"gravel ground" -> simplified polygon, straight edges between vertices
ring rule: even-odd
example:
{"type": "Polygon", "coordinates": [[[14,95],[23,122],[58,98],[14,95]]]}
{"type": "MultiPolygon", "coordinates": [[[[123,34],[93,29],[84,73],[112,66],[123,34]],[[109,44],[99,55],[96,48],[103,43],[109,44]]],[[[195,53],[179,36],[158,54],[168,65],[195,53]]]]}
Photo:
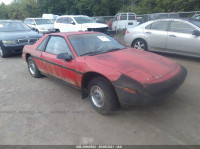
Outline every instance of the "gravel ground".
{"type": "Polygon", "coordinates": [[[159,145],[166,144],[171,145],[200,144],[200,83],[200,60],[192,58],[168,55],[163,55],[175,60],[186,67],[188,71],[188,75],[184,84],[177,90],[175,94],[159,103],[149,106],[137,106],[122,108],[115,114],[108,116],[102,116],[95,112],[90,104],[88,99],[82,101],[80,92],[72,88],[55,81],[47,77],[36,79],[31,77],[27,69],[27,65],[20,56],[16,56],[4,59],[0,58],[0,145],[9,145],[57,145],[96,144],[102,144],[106,145],[111,144],[129,145],[133,144],[142,145],[159,145]]]}

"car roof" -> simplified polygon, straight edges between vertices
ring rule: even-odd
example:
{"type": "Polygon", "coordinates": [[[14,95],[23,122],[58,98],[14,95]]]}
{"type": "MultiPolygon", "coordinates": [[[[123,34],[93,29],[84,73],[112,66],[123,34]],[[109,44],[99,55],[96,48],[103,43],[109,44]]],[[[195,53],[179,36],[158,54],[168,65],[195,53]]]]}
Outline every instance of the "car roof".
{"type": "Polygon", "coordinates": [[[67,17],[89,17],[85,15],[61,15],[63,16],[59,16],[58,18],[67,17]]]}
{"type": "MultiPolygon", "coordinates": [[[[86,32],[82,31],[78,31],[80,32],[65,32],[53,33],[47,34],[50,35],[59,35],[66,36],[77,35],[86,34],[90,34],[101,33],[99,32],[94,32],[84,31],[86,32]]],[[[102,34],[103,34],[103,33],[102,32],[102,34]]]]}
{"type": "MultiPolygon", "coordinates": [[[[176,19],[178,18],[174,19],[176,18],[169,18],[165,19],[159,19],[151,20],[151,22],[160,21],[177,21],[190,22],[195,20],[186,18],[184,19],[185,18],[180,19],[182,18],[176,19]]],[[[198,22],[200,21],[195,21],[198,22]]],[[[150,21],[149,20],[149,22],[150,22],[150,21]]]]}
{"type": "Polygon", "coordinates": [[[122,14],[126,14],[127,13],[137,15],[135,13],[131,12],[121,12],[116,14],[117,15],[122,14]]]}
{"type": "MultiPolygon", "coordinates": [[[[47,19],[45,18],[27,18],[24,20],[29,19],[47,19]]],[[[49,20],[48,18],[47,20],[49,20]]]]}
{"type": "Polygon", "coordinates": [[[19,20],[0,20],[2,23],[2,21],[5,22],[22,22],[19,20]]]}
{"type": "Polygon", "coordinates": [[[194,21],[196,20],[185,18],[187,19],[180,19],[182,18],[178,19],[169,18],[165,19],[157,19],[146,22],[142,24],[141,25],[141,26],[145,26],[154,22],[161,21],[175,21],[188,22],[193,24],[199,28],[200,28],[199,25],[200,27],[200,21],[194,21]]]}

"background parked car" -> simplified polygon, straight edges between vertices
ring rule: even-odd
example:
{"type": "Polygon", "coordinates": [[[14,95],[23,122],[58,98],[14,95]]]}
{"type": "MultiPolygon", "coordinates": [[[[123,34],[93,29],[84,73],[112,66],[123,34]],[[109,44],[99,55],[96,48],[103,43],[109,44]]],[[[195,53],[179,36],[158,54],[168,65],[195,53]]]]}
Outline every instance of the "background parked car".
{"type": "Polygon", "coordinates": [[[33,29],[38,32],[42,33],[46,33],[55,32],[54,26],[52,22],[48,19],[38,18],[27,18],[24,20],[24,24],[25,23],[32,29],[33,29]]]}
{"type": "Polygon", "coordinates": [[[100,23],[96,23],[93,19],[87,16],[81,15],[64,15],[66,16],[62,16],[58,17],[54,24],[54,28],[55,27],[57,31],[64,32],[81,31],[95,31],[100,32],[107,33],[108,27],[108,25],[100,23]]]}
{"type": "Polygon", "coordinates": [[[136,18],[136,14],[134,13],[129,12],[125,12],[123,13],[119,13],[115,15],[112,25],[112,30],[121,30],[134,27],[138,25],[137,22],[136,18]]]}
{"type": "Polygon", "coordinates": [[[98,23],[107,24],[107,21],[102,17],[92,17],[92,19],[93,19],[98,23]]]}
{"type": "Polygon", "coordinates": [[[54,23],[56,19],[58,16],[59,15],[49,14],[43,14],[42,17],[44,19],[48,19],[53,23],[54,23]]]}
{"type": "Polygon", "coordinates": [[[32,31],[27,25],[20,21],[2,20],[0,20],[0,56],[4,58],[7,57],[12,54],[21,53],[24,46],[25,45],[32,44],[36,42],[42,35],[37,33],[37,32],[32,31]]]}
{"type": "Polygon", "coordinates": [[[129,29],[126,32],[125,36],[125,40],[126,44],[133,47],[137,49],[143,50],[158,51],[163,52],[180,54],[185,55],[196,56],[200,57],[200,22],[195,21],[191,20],[171,19],[163,19],[159,20],[156,20],[147,22],[135,28],[129,29]]]}

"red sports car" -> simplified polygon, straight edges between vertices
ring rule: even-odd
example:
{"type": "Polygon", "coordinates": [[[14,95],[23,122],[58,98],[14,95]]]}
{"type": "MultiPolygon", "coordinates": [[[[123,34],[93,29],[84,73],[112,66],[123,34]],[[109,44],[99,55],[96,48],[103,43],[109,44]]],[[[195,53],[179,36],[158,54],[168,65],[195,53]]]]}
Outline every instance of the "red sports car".
{"type": "Polygon", "coordinates": [[[164,99],[166,95],[172,94],[183,82],[187,74],[186,69],[182,66],[175,62],[162,56],[148,52],[126,47],[122,45],[112,38],[102,33],[92,32],[73,32],[69,33],[56,33],[44,35],[42,38],[33,45],[28,45],[23,48],[23,57],[28,64],[28,68],[32,76],[36,78],[42,77],[44,75],[49,76],[57,80],[81,90],[83,99],[89,96],[91,103],[96,111],[102,114],[106,114],[117,109],[120,104],[133,105],[151,103],[160,99],[164,99]]]}

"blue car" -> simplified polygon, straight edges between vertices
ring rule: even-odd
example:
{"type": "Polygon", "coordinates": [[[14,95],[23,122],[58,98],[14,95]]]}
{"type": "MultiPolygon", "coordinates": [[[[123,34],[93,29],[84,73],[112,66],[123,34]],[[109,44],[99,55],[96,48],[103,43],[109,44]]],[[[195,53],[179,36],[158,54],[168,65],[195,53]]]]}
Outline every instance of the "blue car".
{"type": "Polygon", "coordinates": [[[0,20],[0,56],[3,58],[5,58],[11,55],[16,54],[22,53],[22,48],[23,50],[24,45],[34,44],[37,40],[43,36],[43,35],[31,30],[27,25],[20,21],[8,20],[0,20]]]}

